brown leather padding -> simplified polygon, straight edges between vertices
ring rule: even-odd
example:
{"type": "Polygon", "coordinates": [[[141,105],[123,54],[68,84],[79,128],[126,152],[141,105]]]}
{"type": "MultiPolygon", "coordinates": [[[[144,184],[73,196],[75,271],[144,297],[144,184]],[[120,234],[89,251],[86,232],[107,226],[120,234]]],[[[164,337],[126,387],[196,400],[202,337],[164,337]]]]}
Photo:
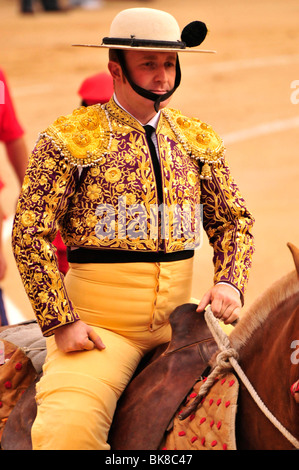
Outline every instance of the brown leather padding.
{"type": "Polygon", "coordinates": [[[29,386],[20,398],[14,407],[5,426],[2,437],[1,446],[2,450],[32,450],[31,429],[36,416],[37,408],[35,398],[36,391],[35,388],[36,384],[40,379],[41,373],[29,386]]]}
{"type": "Polygon", "coordinates": [[[157,450],[163,438],[165,432],[171,420],[185,397],[205,370],[211,357],[217,351],[217,346],[205,321],[203,314],[197,313],[195,304],[184,304],[174,310],[170,318],[172,330],[172,339],[165,352],[146,367],[131,381],[119,401],[109,436],[109,442],[113,450],[157,450]]]}
{"type": "Polygon", "coordinates": [[[0,442],[4,428],[4,427],[13,409],[22,396],[24,392],[36,378],[36,372],[30,360],[22,350],[15,345],[1,338],[0,339],[4,346],[5,362],[0,367],[0,442]]]}

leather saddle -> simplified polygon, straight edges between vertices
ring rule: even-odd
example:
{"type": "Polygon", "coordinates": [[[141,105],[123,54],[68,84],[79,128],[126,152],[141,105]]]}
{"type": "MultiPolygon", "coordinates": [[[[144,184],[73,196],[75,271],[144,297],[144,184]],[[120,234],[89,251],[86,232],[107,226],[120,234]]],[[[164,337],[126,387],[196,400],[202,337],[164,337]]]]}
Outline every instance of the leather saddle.
{"type": "Polygon", "coordinates": [[[118,403],[109,436],[109,442],[113,450],[157,450],[174,415],[190,390],[205,372],[208,366],[209,361],[218,348],[202,314],[196,312],[197,305],[190,303],[177,307],[170,316],[170,322],[172,330],[172,338],[169,344],[164,346],[164,350],[158,357],[153,356],[146,366],[134,376],[124,392],[118,403]]]}

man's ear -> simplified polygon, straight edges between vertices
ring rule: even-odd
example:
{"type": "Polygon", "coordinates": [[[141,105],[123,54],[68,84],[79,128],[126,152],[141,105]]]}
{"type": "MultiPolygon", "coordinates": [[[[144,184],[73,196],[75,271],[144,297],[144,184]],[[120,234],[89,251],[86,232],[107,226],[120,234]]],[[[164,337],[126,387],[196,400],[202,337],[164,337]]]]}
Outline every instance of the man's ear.
{"type": "Polygon", "coordinates": [[[113,61],[109,61],[108,64],[108,69],[113,79],[114,80],[118,81],[122,79],[122,72],[121,67],[119,63],[113,61]]]}

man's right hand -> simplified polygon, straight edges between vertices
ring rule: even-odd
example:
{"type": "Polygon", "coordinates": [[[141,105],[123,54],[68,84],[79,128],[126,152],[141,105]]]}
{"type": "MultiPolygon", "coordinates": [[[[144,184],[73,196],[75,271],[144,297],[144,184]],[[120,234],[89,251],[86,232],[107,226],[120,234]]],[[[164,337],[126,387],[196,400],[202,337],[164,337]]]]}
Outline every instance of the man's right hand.
{"type": "Polygon", "coordinates": [[[105,345],[103,343],[101,339],[97,334],[92,327],[86,324],[83,321],[79,320],[65,325],[64,325],[56,329],[54,333],[57,346],[61,351],[66,353],[68,352],[84,350],[91,350],[95,348],[95,347],[101,350],[105,349],[105,345]]]}

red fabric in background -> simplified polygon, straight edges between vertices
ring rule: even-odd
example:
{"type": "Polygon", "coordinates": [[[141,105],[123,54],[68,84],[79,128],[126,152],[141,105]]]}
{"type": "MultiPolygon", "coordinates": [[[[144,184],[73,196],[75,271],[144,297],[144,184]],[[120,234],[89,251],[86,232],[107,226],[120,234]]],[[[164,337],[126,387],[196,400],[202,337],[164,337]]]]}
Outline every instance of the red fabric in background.
{"type": "Polygon", "coordinates": [[[4,142],[8,142],[14,140],[24,135],[24,131],[19,122],[16,115],[5,76],[2,70],[0,70],[0,84],[1,88],[0,111],[0,140],[4,142]],[[4,97],[4,102],[2,101],[4,97]]]}

